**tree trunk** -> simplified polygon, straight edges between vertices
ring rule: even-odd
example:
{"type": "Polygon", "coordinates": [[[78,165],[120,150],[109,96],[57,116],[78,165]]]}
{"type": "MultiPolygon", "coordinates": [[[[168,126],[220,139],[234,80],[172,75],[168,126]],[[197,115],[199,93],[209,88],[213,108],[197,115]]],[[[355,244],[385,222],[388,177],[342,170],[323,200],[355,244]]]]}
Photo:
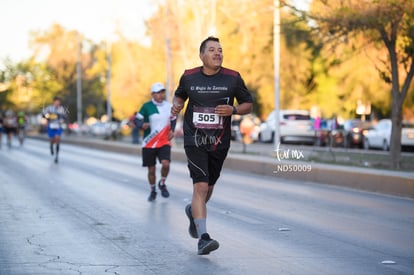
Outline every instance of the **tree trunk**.
{"type": "Polygon", "coordinates": [[[392,112],[391,119],[392,123],[390,145],[390,153],[391,169],[401,169],[401,142],[402,120],[402,104],[403,100],[401,100],[401,96],[399,91],[393,91],[392,106],[392,112]]]}
{"type": "Polygon", "coordinates": [[[391,93],[392,97],[391,122],[392,120],[390,143],[390,162],[392,169],[401,169],[401,139],[402,117],[402,101],[403,96],[400,92],[399,73],[398,61],[396,47],[397,35],[398,23],[394,22],[390,35],[388,36],[384,27],[381,27],[379,30],[381,34],[383,40],[388,50],[390,59],[391,69],[391,81],[392,89],[391,93]]]}

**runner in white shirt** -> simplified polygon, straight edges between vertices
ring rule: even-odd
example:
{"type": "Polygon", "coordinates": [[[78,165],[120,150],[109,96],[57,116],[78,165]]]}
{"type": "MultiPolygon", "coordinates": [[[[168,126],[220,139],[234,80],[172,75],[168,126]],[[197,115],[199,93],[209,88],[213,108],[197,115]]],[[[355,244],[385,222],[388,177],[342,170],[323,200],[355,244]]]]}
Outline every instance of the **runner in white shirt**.
{"type": "Polygon", "coordinates": [[[171,118],[171,104],[165,100],[165,87],[160,83],[154,83],[151,87],[152,100],[144,103],[138,113],[137,113],[135,122],[137,127],[144,129],[144,134],[142,144],[142,152],[143,166],[148,168],[148,179],[151,191],[147,201],[154,201],[157,195],[156,188],[156,157],[161,164],[161,178],[158,183],[158,187],[161,191],[161,195],[166,198],[170,196],[165,183],[169,172],[169,168],[171,157],[171,146],[170,141],[174,136],[174,123],[171,123],[171,120],[175,121],[175,117],[171,118]]]}

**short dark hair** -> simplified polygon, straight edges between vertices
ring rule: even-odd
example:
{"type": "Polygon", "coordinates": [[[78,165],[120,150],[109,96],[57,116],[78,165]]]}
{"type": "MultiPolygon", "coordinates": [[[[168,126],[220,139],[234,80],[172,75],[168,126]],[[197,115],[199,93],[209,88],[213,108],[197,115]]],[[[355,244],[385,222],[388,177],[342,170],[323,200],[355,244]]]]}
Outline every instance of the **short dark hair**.
{"type": "Polygon", "coordinates": [[[210,41],[220,42],[219,39],[219,38],[211,36],[207,37],[206,39],[201,42],[199,50],[199,53],[203,53],[205,50],[207,42],[210,41]]]}

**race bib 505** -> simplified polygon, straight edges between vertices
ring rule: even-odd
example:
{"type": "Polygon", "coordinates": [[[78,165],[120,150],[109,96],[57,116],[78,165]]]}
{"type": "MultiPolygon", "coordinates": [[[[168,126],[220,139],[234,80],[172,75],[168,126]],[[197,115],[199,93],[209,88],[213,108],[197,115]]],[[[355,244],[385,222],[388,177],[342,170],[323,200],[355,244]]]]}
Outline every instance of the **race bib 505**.
{"type": "Polygon", "coordinates": [[[213,107],[200,107],[194,106],[193,111],[194,109],[193,116],[193,123],[196,128],[205,129],[219,129],[223,128],[223,117],[219,116],[220,115],[215,114],[215,108],[213,107]]]}

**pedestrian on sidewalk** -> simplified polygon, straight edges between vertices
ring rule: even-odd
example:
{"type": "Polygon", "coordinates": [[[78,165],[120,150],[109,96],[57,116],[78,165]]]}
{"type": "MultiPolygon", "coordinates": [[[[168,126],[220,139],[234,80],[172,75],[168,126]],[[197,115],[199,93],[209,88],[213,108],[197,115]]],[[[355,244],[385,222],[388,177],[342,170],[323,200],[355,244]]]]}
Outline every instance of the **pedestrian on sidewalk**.
{"type": "Polygon", "coordinates": [[[199,56],[202,62],[202,66],[187,70],[182,75],[174,96],[171,113],[175,116],[183,109],[184,103],[188,98],[188,102],[184,117],[184,147],[188,162],[188,166],[193,185],[192,203],[186,206],[185,211],[190,221],[189,233],[194,238],[198,238],[198,255],[205,255],[218,248],[220,244],[215,240],[210,238],[206,225],[207,209],[206,205],[212,195],[216,183],[219,177],[225,159],[230,148],[231,132],[231,117],[235,114],[243,115],[252,112],[252,98],[239,72],[222,67],[223,53],[219,39],[215,37],[207,37],[201,44],[199,50],[199,56]],[[238,105],[234,106],[236,97],[238,105]]]}
{"type": "Polygon", "coordinates": [[[129,119],[128,124],[131,129],[132,129],[131,133],[132,141],[133,144],[139,144],[139,133],[140,129],[139,128],[135,126],[135,121],[137,113],[138,112],[134,112],[134,113],[129,119]]]}
{"type": "Polygon", "coordinates": [[[165,100],[165,86],[161,83],[154,83],[151,87],[151,91],[152,99],[142,105],[136,116],[135,122],[137,129],[143,129],[144,131],[142,143],[142,158],[143,166],[148,168],[148,179],[150,187],[150,194],[147,201],[154,201],[157,195],[156,188],[156,158],[161,164],[161,178],[158,182],[158,187],[161,191],[161,195],[166,198],[170,195],[166,184],[166,180],[169,173],[171,154],[171,145],[170,141],[174,136],[174,125],[171,121],[175,121],[176,117],[171,117],[171,103],[165,100]]]}

